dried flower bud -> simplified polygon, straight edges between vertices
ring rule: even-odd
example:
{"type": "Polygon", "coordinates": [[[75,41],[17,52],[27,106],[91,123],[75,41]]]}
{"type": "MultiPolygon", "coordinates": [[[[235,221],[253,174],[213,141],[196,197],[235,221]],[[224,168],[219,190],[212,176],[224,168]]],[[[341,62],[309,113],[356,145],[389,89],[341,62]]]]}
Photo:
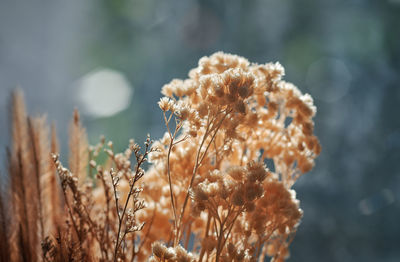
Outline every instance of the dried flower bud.
{"type": "Polygon", "coordinates": [[[234,179],[238,181],[242,180],[244,176],[245,172],[245,169],[242,167],[237,166],[233,166],[228,168],[227,173],[234,179]]]}
{"type": "Polygon", "coordinates": [[[189,108],[188,107],[184,107],[182,108],[181,108],[179,112],[180,112],[180,119],[183,121],[187,119],[188,119],[190,112],[189,108]]]}
{"type": "Polygon", "coordinates": [[[247,212],[252,212],[253,210],[254,212],[255,206],[254,202],[247,202],[245,205],[245,207],[247,212]]]}
{"type": "Polygon", "coordinates": [[[208,193],[206,192],[203,184],[200,184],[192,190],[190,190],[190,194],[193,200],[194,199],[196,201],[204,201],[208,199],[208,193]]]}
{"type": "Polygon", "coordinates": [[[175,255],[175,250],[174,252],[173,248],[169,247],[171,248],[166,248],[164,255],[163,253],[163,258],[167,260],[168,262],[168,260],[173,258],[175,255]]]}
{"type": "Polygon", "coordinates": [[[182,246],[179,245],[175,247],[175,258],[177,262],[194,262],[194,260],[195,260],[193,255],[182,247],[182,246]]]}
{"type": "Polygon", "coordinates": [[[262,196],[263,190],[263,189],[261,185],[259,184],[247,183],[245,186],[245,196],[247,201],[252,201],[257,198],[262,196]]]}
{"type": "Polygon", "coordinates": [[[236,205],[237,206],[243,206],[245,202],[244,197],[244,190],[241,188],[239,188],[233,193],[232,198],[232,204],[236,205]]]}
{"type": "Polygon", "coordinates": [[[208,113],[208,105],[205,103],[201,103],[198,108],[198,113],[200,117],[203,117],[207,115],[208,113]]]}
{"type": "Polygon", "coordinates": [[[165,112],[169,110],[170,110],[170,105],[171,107],[170,100],[168,97],[162,97],[158,103],[159,106],[161,110],[165,112]]]}
{"type": "Polygon", "coordinates": [[[249,93],[249,89],[247,85],[242,85],[240,88],[239,86],[238,93],[241,98],[245,98],[247,97],[249,93]]]}
{"type": "Polygon", "coordinates": [[[159,258],[163,258],[164,255],[167,249],[164,245],[159,242],[154,242],[152,245],[152,251],[155,256],[159,258]]]}
{"type": "Polygon", "coordinates": [[[306,173],[310,171],[313,167],[313,162],[306,158],[307,157],[302,156],[298,161],[298,163],[297,163],[299,168],[302,173],[306,173]]]}
{"type": "Polygon", "coordinates": [[[243,114],[246,112],[246,108],[245,105],[242,100],[239,100],[235,105],[235,110],[240,113],[243,114]]]}
{"type": "Polygon", "coordinates": [[[89,167],[96,168],[96,162],[94,160],[90,160],[89,165],[91,166],[89,167]]]}
{"type": "Polygon", "coordinates": [[[263,164],[265,163],[252,161],[247,164],[247,171],[248,169],[247,177],[249,180],[249,181],[253,182],[257,181],[262,182],[267,176],[267,171],[265,165],[263,164]]]}
{"type": "Polygon", "coordinates": [[[197,137],[197,131],[194,129],[190,129],[189,134],[191,137],[197,137]]]}

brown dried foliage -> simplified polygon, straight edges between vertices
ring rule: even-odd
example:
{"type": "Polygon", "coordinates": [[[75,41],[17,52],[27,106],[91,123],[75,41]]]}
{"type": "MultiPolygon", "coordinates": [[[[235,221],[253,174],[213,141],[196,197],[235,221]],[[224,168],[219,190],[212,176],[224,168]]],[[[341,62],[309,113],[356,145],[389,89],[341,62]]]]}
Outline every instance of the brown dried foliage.
{"type": "Polygon", "coordinates": [[[12,100],[12,145],[8,153],[9,181],[2,190],[0,201],[0,261],[246,261],[263,261],[268,256],[274,261],[282,261],[289,256],[288,246],[293,239],[302,216],[302,211],[291,187],[301,175],[311,170],[321,149],[318,140],[313,134],[313,117],[316,111],[311,96],[303,94],[293,85],[282,80],[284,72],[280,64],[252,64],[242,57],[219,52],[201,59],[198,67],[190,71],[188,80],[174,80],[162,88],[163,97],[159,103],[167,131],[163,138],[153,144],[149,137],[142,148],[131,139],[125,152],[115,153],[112,142],[106,142],[103,137],[96,146],[88,146],[86,133],[80,122],[79,113],[75,109],[70,127],[70,143],[69,170],[60,163],[54,125],[51,134],[44,117],[31,118],[26,115],[21,92],[14,93],[12,100]],[[145,172],[142,167],[149,156],[152,166],[145,172]],[[97,164],[102,153],[108,159],[102,164],[97,164]],[[266,166],[267,161],[274,166],[266,166]]]}

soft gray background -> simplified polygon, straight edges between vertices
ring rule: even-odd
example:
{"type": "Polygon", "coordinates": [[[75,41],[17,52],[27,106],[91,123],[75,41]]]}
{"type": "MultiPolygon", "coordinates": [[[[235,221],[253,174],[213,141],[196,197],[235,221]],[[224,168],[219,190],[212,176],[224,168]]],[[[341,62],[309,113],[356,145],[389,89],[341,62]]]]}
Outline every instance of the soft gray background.
{"type": "Polygon", "coordinates": [[[400,99],[400,0],[339,0],[335,1],[321,0],[286,1],[282,0],[215,1],[97,0],[31,0],[0,0],[0,141],[1,155],[0,173],[5,173],[4,147],[9,144],[8,101],[11,90],[18,86],[24,90],[28,109],[33,114],[47,113],[49,121],[56,122],[64,156],[67,149],[67,127],[74,106],[84,110],[83,118],[93,144],[100,134],[104,134],[121,149],[131,136],[139,141],[149,132],[156,139],[164,132],[160,113],[156,106],[162,85],[174,78],[185,78],[189,69],[195,67],[199,58],[219,50],[239,54],[255,62],[280,61],[286,68],[286,79],[298,85],[302,91],[311,93],[318,108],[316,131],[322,143],[323,151],[314,170],[300,179],[296,187],[304,214],[303,222],[291,247],[291,261],[399,261],[400,257],[400,120],[398,103],[400,99]],[[102,69],[112,70],[117,79],[99,80],[104,87],[91,97],[100,108],[119,107],[120,112],[105,118],[85,111],[88,102],[80,95],[92,73],[102,69]],[[112,94],[127,89],[134,93],[128,107],[112,94]]]}

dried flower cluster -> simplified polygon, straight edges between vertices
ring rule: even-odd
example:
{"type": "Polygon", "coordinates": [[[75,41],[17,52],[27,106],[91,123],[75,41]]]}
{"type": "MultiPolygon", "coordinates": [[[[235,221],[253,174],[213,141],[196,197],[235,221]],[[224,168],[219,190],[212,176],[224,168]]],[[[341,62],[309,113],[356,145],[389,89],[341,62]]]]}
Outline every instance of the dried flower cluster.
{"type": "Polygon", "coordinates": [[[13,144],[9,156],[9,168],[10,186],[4,202],[0,201],[1,218],[0,261],[64,261],[69,260],[92,261],[263,261],[268,256],[273,261],[283,261],[289,254],[288,247],[294,236],[302,215],[295,193],[291,188],[299,177],[313,168],[314,160],[321,150],[318,140],[313,134],[313,117],[316,111],[311,96],[303,94],[293,85],[282,80],[284,72],[280,64],[252,64],[242,57],[219,52],[200,59],[198,67],[190,71],[188,80],[176,79],[162,88],[163,98],[158,102],[167,130],[163,138],[153,143],[147,138],[143,150],[132,140],[124,153],[114,153],[113,144],[102,139],[97,146],[88,146],[86,135],[79,121],[79,114],[75,110],[71,128],[69,169],[64,168],[57,155],[58,149],[54,130],[49,144],[48,129],[43,118],[27,120],[20,95],[14,96],[13,111],[13,144]],[[152,165],[146,172],[141,168],[148,157],[152,165]],[[108,159],[100,164],[99,155],[103,155],[108,159]]]}

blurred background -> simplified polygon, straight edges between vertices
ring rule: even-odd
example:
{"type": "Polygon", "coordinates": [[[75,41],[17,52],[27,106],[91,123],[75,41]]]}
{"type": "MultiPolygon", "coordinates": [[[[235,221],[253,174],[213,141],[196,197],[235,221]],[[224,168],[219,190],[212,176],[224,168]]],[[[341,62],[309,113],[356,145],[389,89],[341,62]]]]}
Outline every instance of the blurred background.
{"type": "Polygon", "coordinates": [[[68,126],[74,106],[79,108],[91,142],[96,143],[101,134],[114,141],[117,148],[122,149],[131,137],[142,142],[148,132],[157,140],[165,130],[157,104],[162,85],[175,78],[186,78],[189,70],[196,66],[199,58],[219,50],[244,56],[253,62],[262,63],[279,61],[286,69],[286,79],[314,97],[318,110],[315,120],[316,134],[320,138],[323,150],[313,171],[301,178],[295,186],[304,212],[304,218],[291,249],[291,261],[400,261],[400,107],[400,0],[339,0],[335,1],[321,0],[286,1],[282,0],[221,1],[133,0],[39,0],[35,1],[1,0],[0,5],[0,173],[6,172],[4,147],[9,144],[8,104],[11,91],[18,86],[24,91],[28,110],[33,115],[46,113],[49,121],[56,123],[64,157],[67,151],[68,126]]]}

